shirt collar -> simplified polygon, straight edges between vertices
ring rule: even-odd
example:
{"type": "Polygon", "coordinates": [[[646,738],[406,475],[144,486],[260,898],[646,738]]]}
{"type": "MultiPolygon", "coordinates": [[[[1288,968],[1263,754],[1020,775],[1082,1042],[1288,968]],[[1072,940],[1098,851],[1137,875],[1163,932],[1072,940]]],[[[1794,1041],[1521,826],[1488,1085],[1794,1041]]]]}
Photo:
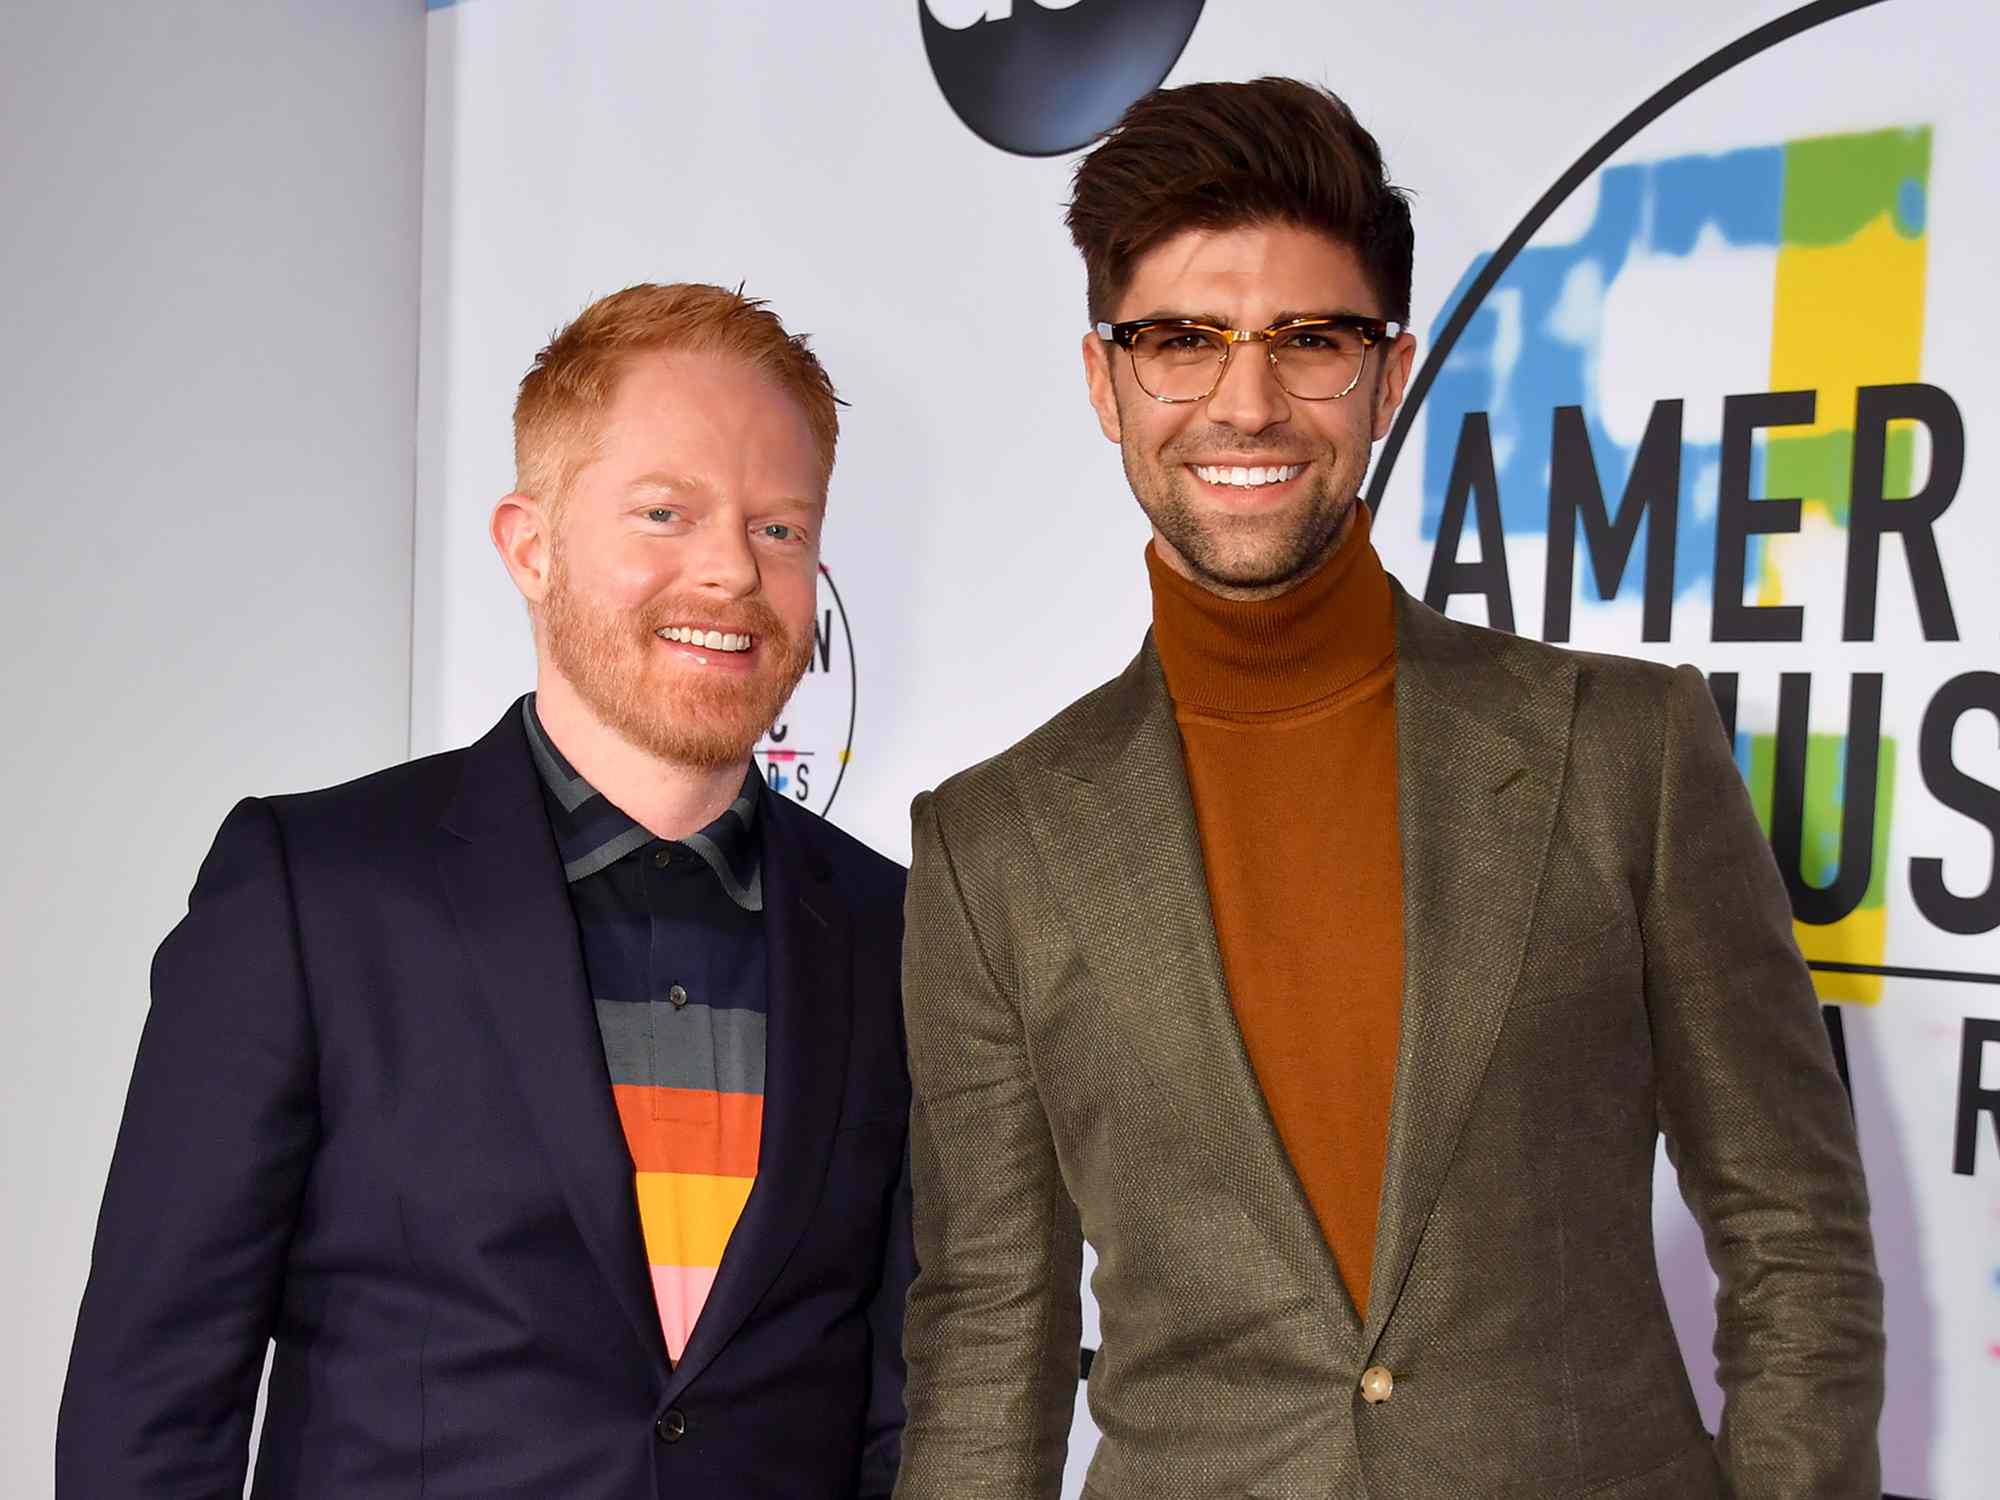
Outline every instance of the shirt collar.
{"type": "Polygon", "coordinates": [[[540,777],[566,881],[572,884],[599,872],[631,852],[653,844],[672,844],[690,851],[709,866],[730,898],[746,911],[763,909],[760,846],[755,823],[764,785],[753,761],[747,768],[743,784],[732,804],[701,830],[676,841],[661,840],[604,797],[566,761],[541,724],[532,692],[523,699],[522,715],[529,746],[540,777]]]}

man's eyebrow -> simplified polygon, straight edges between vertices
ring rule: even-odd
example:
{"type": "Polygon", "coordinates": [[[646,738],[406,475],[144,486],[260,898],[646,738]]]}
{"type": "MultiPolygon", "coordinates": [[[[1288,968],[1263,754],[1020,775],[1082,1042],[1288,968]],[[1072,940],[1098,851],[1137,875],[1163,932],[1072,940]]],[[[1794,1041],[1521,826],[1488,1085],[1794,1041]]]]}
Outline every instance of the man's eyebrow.
{"type": "Polygon", "coordinates": [[[657,471],[636,477],[625,486],[625,494],[632,495],[655,493],[704,492],[707,487],[701,480],[693,476],[657,471]]]}
{"type": "MultiPolygon", "coordinates": [[[[1182,321],[1199,323],[1218,328],[1228,329],[1238,326],[1231,316],[1217,312],[1189,312],[1167,309],[1161,309],[1147,314],[1142,318],[1129,321],[1182,321]]],[[[1295,310],[1280,311],[1267,326],[1273,327],[1305,320],[1334,320],[1353,317],[1373,317],[1346,307],[1337,307],[1333,309],[1295,310]]]]}
{"type": "Polygon", "coordinates": [[[1199,323],[1220,328],[1228,328],[1234,326],[1231,319],[1226,315],[1214,312],[1190,312],[1167,309],[1161,309],[1144,315],[1140,318],[1126,321],[1162,321],[1199,323]]]}
{"type": "Polygon", "coordinates": [[[1284,310],[1277,313],[1270,326],[1308,320],[1324,320],[1328,321],[1358,317],[1366,318],[1372,315],[1360,313],[1351,308],[1341,307],[1330,310],[1324,309],[1301,311],[1284,310]]]}

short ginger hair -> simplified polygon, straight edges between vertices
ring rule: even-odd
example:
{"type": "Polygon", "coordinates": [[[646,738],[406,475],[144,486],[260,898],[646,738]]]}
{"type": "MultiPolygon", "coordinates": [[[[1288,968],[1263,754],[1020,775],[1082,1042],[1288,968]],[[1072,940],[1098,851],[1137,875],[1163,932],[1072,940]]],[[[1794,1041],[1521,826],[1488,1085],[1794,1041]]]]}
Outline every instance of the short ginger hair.
{"type": "Polygon", "coordinates": [[[1377,142],[1336,94],[1296,79],[1265,77],[1246,83],[1201,83],[1154,91],[1137,100],[1077,167],[1066,221],[1073,241],[1086,262],[1089,313],[1093,322],[1108,319],[1143,254],[1186,229],[1222,231],[1263,224],[1285,224],[1322,233],[1353,249],[1389,320],[1408,323],[1414,233],[1406,193],[1388,181],[1377,142]]]}
{"type": "Polygon", "coordinates": [[[576,475],[594,456],[600,421],[631,358],[649,352],[719,353],[740,358],[773,381],[799,404],[821,456],[823,480],[831,474],[837,442],[839,399],[825,370],[803,336],[790,334],[765,302],[719,286],[697,283],[638,284],[594,301],[549,340],[521,382],[513,412],[517,491],[558,509],[576,475]]]}

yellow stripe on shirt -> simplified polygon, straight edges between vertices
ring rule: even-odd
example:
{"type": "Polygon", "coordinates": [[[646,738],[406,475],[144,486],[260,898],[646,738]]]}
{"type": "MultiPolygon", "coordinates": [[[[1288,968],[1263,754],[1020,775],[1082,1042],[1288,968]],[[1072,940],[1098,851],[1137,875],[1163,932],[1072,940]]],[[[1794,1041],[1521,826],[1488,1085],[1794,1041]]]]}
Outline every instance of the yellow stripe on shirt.
{"type": "Polygon", "coordinates": [[[754,1184],[754,1178],[677,1173],[637,1172],[635,1180],[648,1261],[652,1266],[717,1267],[754,1184]]]}

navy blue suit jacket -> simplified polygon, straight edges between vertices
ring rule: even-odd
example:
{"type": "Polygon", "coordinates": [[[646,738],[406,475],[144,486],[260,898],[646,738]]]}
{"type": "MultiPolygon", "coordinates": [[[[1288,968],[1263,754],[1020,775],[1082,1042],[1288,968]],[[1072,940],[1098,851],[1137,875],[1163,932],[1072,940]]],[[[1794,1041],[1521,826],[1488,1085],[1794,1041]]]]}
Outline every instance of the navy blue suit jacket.
{"type": "Polygon", "coordinates": [[[240,803],[223,825],[180,924],[155,957],[152,998],[101,1213],[58,1426],[57,1493],[69,1500],[241,1497],[254,1398],[268,1340],[277,1341],[253,1493],[263,1497],[812,1500],[889,1492],[902,1422],[901,1306],[909,1277],[906,1074],[898,980],[903,871],[811,814],[772,797],[763,828],[769,975],[766,1101],[758,1177],[681,1364],[670,1369],[650,1285],[633,1185],[561,870],[516,705],[479,743],[323,792],[240,803]]]}

